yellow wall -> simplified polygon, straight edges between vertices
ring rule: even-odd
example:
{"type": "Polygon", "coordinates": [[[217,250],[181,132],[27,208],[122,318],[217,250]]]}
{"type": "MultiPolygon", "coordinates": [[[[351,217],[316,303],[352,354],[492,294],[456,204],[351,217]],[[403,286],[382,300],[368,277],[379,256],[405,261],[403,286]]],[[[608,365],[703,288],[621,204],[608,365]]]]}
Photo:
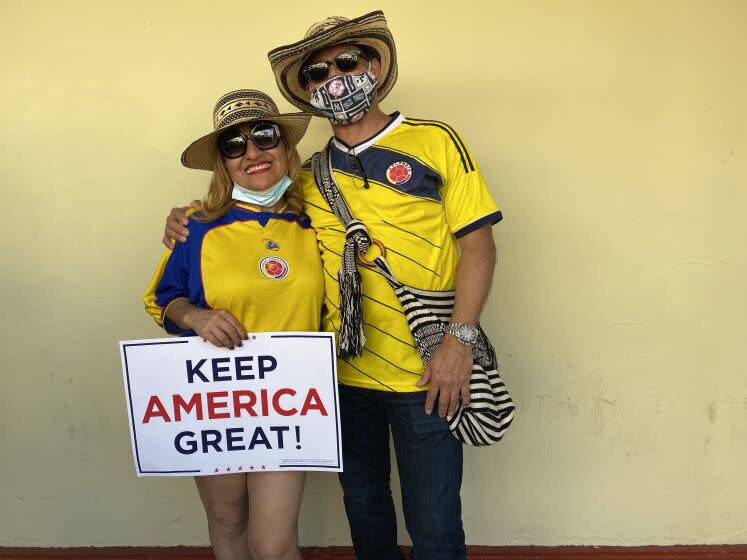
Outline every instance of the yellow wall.
{"type": "MultiPolygon", "coordinates": [[[[499,350],[504,375],[519,405],[517,421],[504,442],[490,449],[467,449],[463,498],[468,541],[473,544],[610,544],[737,543],[746,541],[747,386],[742,345],[746,341],[747,73],[747,2],[739,1],[366,1],[347,16],[383,7],[398,43],[401,78],[383,108],[452,123],[468,142],[507,218],[494,229],[501,256],[484,321],[499,350]]],[[[209,129],[212,104],[223,91],[248,86],[277,92],[265,56],[269,48],[298,39],[311,23],[335,12],[335,3],[272,2],[268,3],[36,1],[0,1],[0,178],[3,195],[0,347],[4,385],[0,393],[0,546],[205,544],[208,540],[201,507],[190,479],[136,479],[132,465],[117,340],[161,335],[141,308],[140,295],[158,259],[163,220],[170,207],[202,194],[208,174],[182,169],[178,157],[188,142],[209,129]]],[[[301,520],[301,541],[309,546],[350,543],[334,475],[312,475],[308,485],[301,520]]],[[[326,123],[317,121],[301,147],[306,155],[327,136],[326,123]]]]}

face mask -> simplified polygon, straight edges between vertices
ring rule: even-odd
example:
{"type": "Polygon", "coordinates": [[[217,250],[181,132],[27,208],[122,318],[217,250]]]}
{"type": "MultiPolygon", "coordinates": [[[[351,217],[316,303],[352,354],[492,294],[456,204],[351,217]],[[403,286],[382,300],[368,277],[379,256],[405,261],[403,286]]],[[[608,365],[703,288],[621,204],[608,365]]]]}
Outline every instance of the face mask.
{"type": "Polygon", "coordinates": [[[332,77],[311,92],[310,104],[316,108],[334,124],[345,125],[353,123],[361,119],[371,108],[377,89],[377,82],[375,76],[370,70],[360,74],[332,77]]]}
{"type": "Polygon", "coordinates": [[[244,202],[265,207],[270,207],[277,203],[287,189],[292,184],[292,180],[286,174],[277,184],[262,192],[258,192],[245,189],[240,186],[235,182],[232,195],[232,199],[244,202]]]}

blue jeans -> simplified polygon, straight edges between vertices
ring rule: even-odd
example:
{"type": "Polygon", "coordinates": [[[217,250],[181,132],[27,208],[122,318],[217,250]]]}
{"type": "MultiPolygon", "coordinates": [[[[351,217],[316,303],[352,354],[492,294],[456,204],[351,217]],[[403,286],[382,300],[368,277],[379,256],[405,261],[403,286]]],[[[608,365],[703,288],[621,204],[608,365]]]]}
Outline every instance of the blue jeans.
{"type": "Polygon", "coordinates": [[[400,479],[405,523],[413,543],[413,560],[466,560],[465,536],[462,525],[460,492],[463,460],[462,444],[448,432],[447,421],[436,414],[426,415],[424,405],[426,392],[394,393],[340,385],[340,401],[344,470],[339,476],[357,560],[403,560],[397,541],[396,517],[390,487],[390,462],[389,439],[391,428],[400,479]]]}

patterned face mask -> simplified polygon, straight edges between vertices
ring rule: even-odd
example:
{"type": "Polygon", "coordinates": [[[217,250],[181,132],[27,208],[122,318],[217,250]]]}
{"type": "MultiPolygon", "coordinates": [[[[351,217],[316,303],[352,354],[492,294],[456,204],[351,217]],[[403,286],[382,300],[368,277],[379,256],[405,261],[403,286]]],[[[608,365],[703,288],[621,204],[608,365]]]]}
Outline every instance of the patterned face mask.
{"type": "Polygon", "coordinates": [[[311,92],[310,104],[316,108],[334,124],[339,125],[347,125],[358,121],[370,110],[377,91],[377,82],[373,73],[369,70],[359,74],[332,77],[311,92]]]}

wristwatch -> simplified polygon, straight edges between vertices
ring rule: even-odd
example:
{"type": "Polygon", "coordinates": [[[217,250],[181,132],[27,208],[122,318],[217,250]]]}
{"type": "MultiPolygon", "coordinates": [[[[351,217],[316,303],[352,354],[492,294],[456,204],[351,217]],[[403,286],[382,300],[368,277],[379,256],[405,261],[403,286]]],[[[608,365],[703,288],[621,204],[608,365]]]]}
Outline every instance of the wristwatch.
{"type": "Polygon", "coordinates": [[[476,326],[468,323],[452,323],[447,326],[446,333],[453,335],[461,343],[467,345],[473,345],[477,343],[479,331],[476,326]]]}

